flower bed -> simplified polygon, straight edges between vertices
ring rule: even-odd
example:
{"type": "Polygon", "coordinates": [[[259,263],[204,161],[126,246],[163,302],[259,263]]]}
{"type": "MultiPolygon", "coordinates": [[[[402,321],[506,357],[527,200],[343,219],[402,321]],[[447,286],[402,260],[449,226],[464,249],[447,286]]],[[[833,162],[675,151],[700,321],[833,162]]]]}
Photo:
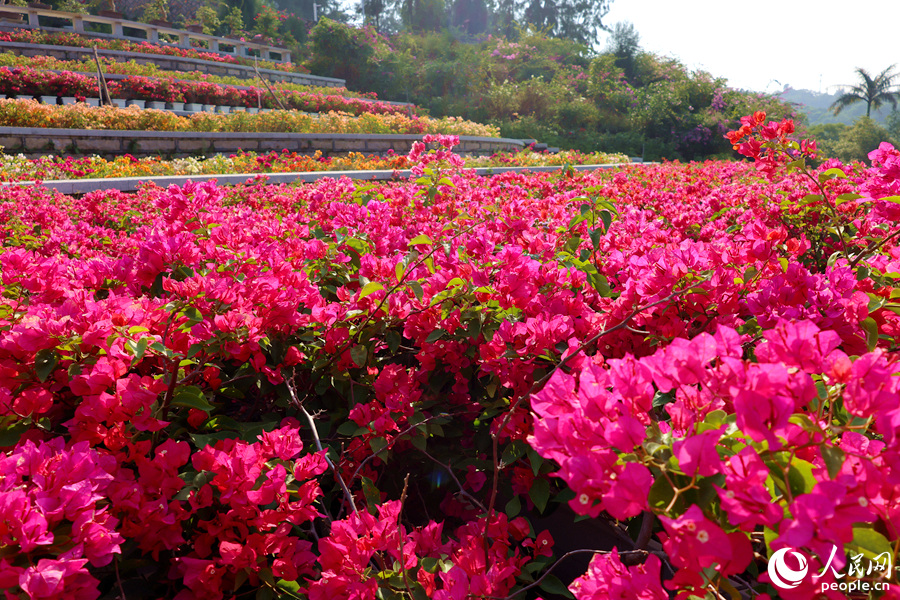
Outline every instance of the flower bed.
{"type": "MultiPolygon", "coordinates": [[[[167,160],[159,158],[137,158],[127,155],[110,160],[97,156],[74,158],[53,155],[30,160],[21,155],[0,155],[0,181],[18,181],[123,177],[263,173],[281,173],[354,170],[403,170],[413,166],[406,155],[400,155],[383,157],[352,152],[345,156],[325,157],[319,152],[307,155],[284,151],[266,153],[242,152],[229,156],[167,160]]],[[[518,153],[498,153],[489,157],[464,157],[465,165],[470,168],[481,167],[579,165],[627,163],[629,159],[623,155],[600,153],[585,154],[575,151],[556,154],[538,153],[526,150],[518,153]]]]}
{"type": "MultiPolygon", "coordinates": [[[[170,78],[158,78],[139,76],[129,76],[123,79],[108,81],[108,88],[112,98],[173,102],[184,102],[242,107],[279,108],[279,104],[266,89],[251,86],[245,89],[203,81],[180,81],[170,78]]],[[[0,96],[17,94],[66,96],[83,98],[98,95],[96,76],[71,72],[56,73],[33,67],[0,67],[0,96]]],[[[340,111],[355,115],[366,114],[407,114],[416,109],[411,106],[401,106],[355,98],[347,98],[332,94],[326,95],[276,88],[278,97],[287,108],[315,113],[340,111]]]]}
{"type": "MultiPolygon", "coordinates": [[[[105,73],[113,74],[200,81],[225,85],[246,86],[249,80],[236,77],[210,75],[195,71],[174,71],[164,70],[153,64],[142,64],[132,60],[123,62],[100,56],[99,58],[105,73]]],[[[0,51],[0,66],[15,67],[27,67],[39,69],[62,71],[92,72],[96,69],[93,57],[85,57],[81,60],[63,60],[50,56],[24,56],[0,51]]],[[[278,90],[287,90],[327,96],[336,95],[348,98],[360,98],[368,100],[379,100],[374,92],[352,92],[343,87],[327,87],[295,84],[285,82],[273,83],[272,87],[278,90]]]]}
{"type": "Polygon", "coordinates": [[[0,127],[39,127],[44,128],[166,131],[335,133],[384,134],[411,134],[434,133],[495,137],[500,135],[496,127],[478,124],[455,117],[432,118],[425,116],[407,116],[400,114],[364,114],[357,116],[334,112],[323,113],[315,117],[294,111],[273,111],[262,114],[237,113],[220,115],[207,113],[194,114],[185,118],[162,110],[142,110],[134,107],[124,110],[113,107],[91,107],[84,104],[61,106],[40,104],[30,100],[0,100],[0,127]]]}
{"type": "Polygon", "coordinates": [[[7,450],[1,459],[2,585],[35,598],[100,596],[99,590],[141,589],[145,597],[214,598],[259,594],[311,598],[510,598],[519,593],[565,594],[554,572],[567,536],[603,520],[615,550],[596,553],[587,572],[568,586],[577,599],[688,597],[751,595],[795,599],[847,597],[838,583],[885,584],[899,532],[900,368],[897,363],[900,153],[886,144],[871,154],[874,166],[829,164],[807,169],[786,123],[766,125],[757,114],[732,141],[757,164],[714,162],[584,174],[472,176],[450,152],[412,151],[418,179],[386,185],[329,180],[298,188],[257,185],[229,190],[210,184],[70,198],[35,189],[1,191],[3,293],[0,302],[0,402],[7,450]],[[766,555],[801,551],[813,577],[773,581],[766,573],[766,555]],[[533,525],[540,514],[564,525],[557,538],[533,525]]]}
{"type": "Polygon", "coordinates": [[[171,56],[250,66],[256,65],[260,68],[300,73],[309,73],[301,64],[277,63],[266,61],[255,61],[241,57],[237,57],[196,49],[188,49],[172,46],[160,45],[147,42],[134,42],[88,37],[76,33],[56,32],[48,32],[36,30],[18,30],[9,32],[0,31],[0,42],[13,42],[90,48],[94,46],[101,49],[171,56]]]}

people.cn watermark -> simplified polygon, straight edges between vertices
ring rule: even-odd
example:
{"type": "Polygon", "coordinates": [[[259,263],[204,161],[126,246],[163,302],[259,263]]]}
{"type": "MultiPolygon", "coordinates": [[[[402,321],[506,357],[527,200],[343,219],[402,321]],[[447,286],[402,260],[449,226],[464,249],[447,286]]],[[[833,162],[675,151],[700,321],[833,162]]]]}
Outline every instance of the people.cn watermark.
{"type": "Polygon", "coordinates": [[[887,591],[891,583],[877,579],[890,579],[893,573],[894,565],[893,558],[889,552],[884,552],[872,558],[867,558],[862,554],[849,554],[845,573],[841,573],[833,564],[838,548],[834,545],[826,564],[819,573],[809,574],[809,564],[807,558],[801,553],[789,547],[776,550],[768,560],[768,574],[773,586],[786,590],[798,587],[808,575],[817,583],[830,569],[837,581],[821,582],[821,591],[839,591],[847,593],[864,593],[876,591],[887,591]],[[790,556],[795,564],[791,567],[786,560],[790,556]]]}

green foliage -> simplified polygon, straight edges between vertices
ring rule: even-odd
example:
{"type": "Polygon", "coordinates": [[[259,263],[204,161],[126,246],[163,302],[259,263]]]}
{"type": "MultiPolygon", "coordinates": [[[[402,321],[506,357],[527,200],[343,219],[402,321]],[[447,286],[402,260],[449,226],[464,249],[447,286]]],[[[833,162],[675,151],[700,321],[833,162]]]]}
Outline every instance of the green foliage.
{"type": "Polygon", "coordinates": [[[607,43],[607,49],[615,58],[615,66],[621,70],[629,81],[633,81],[635,76],[636,62],[640,48],[640,37],[633,25],[629,22],[620,22],[615,25],[607,43]]]}
{"type": "Polygon", "coordinates": [[[900,111],[894,110],[888,116],[886,120],[886,128],[891,137],[900,143],[900,111]]]}
{"type": "Polygon", "coordinates": [[[274,8],[264,5],[256,16],[252,33],[263,36],[264,39],[273,40],[279,38],[279,31],[281,16],[274,8]]]}
{"type": "Polygon", "coordinates": [[[244,29],[244,23],[243,14],[240,8],[236,7],[231,7],[225,16],[221,19],[221,23],[224,27],[227,34],[232,35],[239,35],[244,29]]]}
{"type": "Polygon", "coordinates": [[[890,90],[898,74],[892,72],[896,65],[892,65],[877,75],[872,77],[864,68],[857,68],[855,72],[859,75],[860,83],[853,86],[833,103],[831,107],[835,115],[848,106],[860,102],[866,102],[866,117],[870,117],[872,108],[877,109],[885,104],[891,104],[895,110],[900,100],[900,92],[890,90]]]}
{"type": "Polygon", "coordinates": [[[221,23],[216,10],[212,6],[204,5],[197,9],[196,18],[202,27],[204,34],[211,35],[215,35],[221,23]]]}
{"type": "Polygon", "coordinates": [[[419,33],[429,31],[438,31],[447,24],[447,8],[443,0],[402,0],[400,7],[400,14],[402,22],[406,29],[419,33]]]}
{"type": "Polygon", "coordinates": [[[514,28],[514,39],[494,36],[477,44],[462,44],[451,31],[399,34],[388,40],[370,28],[355,29],[324,19],[312,29],[306,65],[314,74],[345,78],[350,89],[375,92],[380,98],[413,102],[436,116],[457,116],[498,126],[506,137],[531,138],[565,149],[617,151],[647,158],[695,159],[732,153],[724,133],[739,126],[739,117],[762,109],[773,118],[799,118],[789,105],[771,96],[730,90],[724,81],[703,72],[691,72],[677,60],[639,51],[637,32],[621,24],[613,51],[594,56],[588,47],[574,40],[555,37],[534,27],[514,28]]]}
{"type": "Polygon", "coordinates": [[[833,146],[835,156],[845,162],[854,160],[868,161],[867,153],[878,147],[881,142],[885,141],[896,144],[887,130],[880,126],[873,120],[867,117],[860,117],[853,126],[845,129],[833,146]]]}
{"type": "Polygon", "coordinates": [[[151,0],[144,6],[141,20],[145,22],[151,22],[155,20],[159,20],[164,21],[168,19],[170,8],[168,0],[151,0]]]}

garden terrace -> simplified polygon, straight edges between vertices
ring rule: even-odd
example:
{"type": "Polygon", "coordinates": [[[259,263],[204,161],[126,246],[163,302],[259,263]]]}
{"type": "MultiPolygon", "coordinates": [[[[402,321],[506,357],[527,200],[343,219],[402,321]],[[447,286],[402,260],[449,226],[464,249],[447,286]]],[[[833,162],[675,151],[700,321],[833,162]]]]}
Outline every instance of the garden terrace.
{"type": "MultiPolygon", "coordinates": [[[[149,184],[166,189],[169,185],[181,186],[212,182],[220,186],[266,183],[274,185],[281,184],[311,183],[326,178],[338,179],[344,177],[358,181],[381,182],[409,179],[413,174],[410,169],[398,170],[357,170],[353,171],[333,170],[314,172],[291,172],[243,174],[231,174],[162,176],[120,177],[101,179],[82,179],[0,182],[0,189],[4,188],[37,186],[68,195],[78,195],[98,191],[108,191],[135,192],[149,184]]],[[[585,172],[600,169],[609,169],[622,167],[621,163],[579,165],[570,167],[550,166],[518,167],[484,167],[472,169],[473,174],[487,177],[504,174],[527,173],[551,173],[570,168],[574,172],[585,172]]]]}
{"type": "MultiPolygon", "coordinates": [[[[304,154],[282,150],[267,152],[238,151],[232,154],[206,157],[166,160],[159,157],[137,158],[132,155],[121,155],[109,160],[96,155],[76,157],[53,154],[30,160],[22,155],[0,154],[0,182],[29,181],[40,180],[49,185],[48,180],[62,180],[67,181],[91,179],[105,180],[117,189],[126,190],[131,188],[120,187],[122,178],[128,178],[134,183],[163,177],[277,174],[297,175],[302,178],[320,172],[364,172],[381,179],[383,174],[406,173],[414,165],[405,154],[390,154],[386,156],[353,152],[326,157],[320,152],[304,154]]],[[[623,155],[600,153],[585,154],[575,151],[566,151],[556,154],[534,151],[529,147],[521,151],[503,152],[482,156],[463,156],[464,164],[482,174],[489,174],[526,169],[537,170],[567,168],[588,169],[598,166],[628,163],[629,159],[623,155]]],[[[65,193],[73,193],[72,188],[53,187],[65,193]]]]}
{"type": "MultiPolygon", "coordinates": [[[[413,105],[381,102],[381,101],[280,88],[278,83],[272,88],[211,83],[206,81],[184,80],[166,77],[108,74],[106,78],[110,94],[113,99],[162,102],[152,108],[164,108],[166,103],[180,106],[173,110],[186,110],[182,105],[186,103],[251,108],[285,108],[312,113],[336,111],[357,115],[368,113],[377,114],[414,114],[419,111],[413,105]]],[[[62,71],[37,67],[11,67],[1,66],[0,71],[0,94],[18,97],[69,97],[73,103],[76,98],[97,97],[99,92],[96,74],[68,70],[62,71]]],[[[49,104],[57,104],[52,99],[49,104]]]]}
{"type": "MultiPolygon", "coordinates": [[[[240,150],[277,151],[285,150],[305,154],[320,153],[324,156],[354,152],[363,152],[385,155],[389,153],[404,154],[409,152],[414,142],[422,139],[422,135],[301,133],[271,132],[172,132],[162,131],[55,129],[24,127],[0,127],[0,144],[6,153],[22,153],[29,157],[38,157],[50,153],[70,155],[93,154],[113,158],[120,155],[181,157],[233,153],[240,150]]],[[[521,140],[503,138],[472,136],[460,136],[459,150],[467,154],[488,155],[503,151],[512,151],[525,147],[521,140]]]]}
{"type": "Polygon", "coordinates": [[[160,110],[146,110],[133,106],[123,109],[109,106],[93,107],[81,102],[65,105],[56,105],[54,96],[54,104],[39,104],[32,99],[12,100],[0,99],[0,127],[71,129],[224,132],[270,132],[364,134],[416,134],[435,133],[497,137],[497,128],[452,117],[434,118],[426,116],[408,116],[401,114],[375,114],[365,113],[357,116],[336,112],[311,115],[294,111],[267,111],[258,115],[242,111],[227,114],[193,113],[188,118],[160,110]]]}
{"type": "Polygon", "coordinates": [[[267,61],[290,64],[291,59],[289,49],[240,39],[221,38],[196,32],[177,29],[167,26],[128,20],[123,18],[65,12],[51,9],[36,8],[32,6],[22,7],[11,5],[3,5],[3,11],[8,14],[18,13],[27,17],[27,22],[18,23],[7,19],[8,26],[55,32],[72,32],[81,35],[99,38],[166,45],[188,50],[203,45],[210,52],[241,59],[256,58],[267,61]],[[47,19],[68,20],[72,24],[68,27],[50,27],[41,22],[42,18],[47,19]],[[110,28],[111,33],[97,32],[98,26],[110,28]]]}
{"type": "MultiPolygon", "coordinates": [[[[117,76],[138,76],[154,78],[170,78],[187,81],[201,81],[214,84],[238,86],[258,85],[258,79],[252,81],[238,77],[210,75],[193,71],[174,71],[161,69],[152,63],[138,63],[134,61],[121,62],[100,56],[100,62],[106,78],[117,76]]],[[[84,56],[79,60],[68,61],[49,56],[26,56],[0,51],[0,67],[42,69],[57,72],[71,72],[96,73],[96,66],[93,56],[84,56]]],[[[326,95],[337,95],[348,98],[355,98],[397,105],[407,105],[408,103],[379,100],[376,93],[351,91],[344,87],[333,87],[295,84],[287,82],[274,82],[277,88],[301,92],[326,95]]]]}
{"type": "MultiPolygon", "coordinates": [[[[122,62],[134,61],[143,64],[153,64],[165,71],[192,71],[219,76],[237,77],[247,80],[256,79],[256,72],[252,66],[222,61],[207,60],[186,56],[158,53],[165,48],[146,45],[144,51],[117,50],[98,47],[97,51],[100,56],[122,62]]],[[[78,60],[93,56],[93,50],[89,47],[42,44],[0,40],[0,50],[20,55],[33,57],[50,56],[63,60],[78,60]]],[[[260,65],[258,71],[267,81],[326,87],[345,87],[345,80],[269,68],[260,65]]]]}

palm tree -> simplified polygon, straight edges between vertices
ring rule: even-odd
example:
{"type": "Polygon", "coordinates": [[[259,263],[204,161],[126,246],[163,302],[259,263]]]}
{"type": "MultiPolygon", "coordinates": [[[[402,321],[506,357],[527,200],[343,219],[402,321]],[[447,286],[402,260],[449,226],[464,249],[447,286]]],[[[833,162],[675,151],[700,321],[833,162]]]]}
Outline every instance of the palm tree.
{"type": "Polygon", "coordinates": [[[861,83],[851,87],[849,91],[842,94],[830,107],[836,116],[843,108],[860,101],[866,102],[867,106],[866,116],[869,117],[873,106],[876,110],[886,103],[890,104],[896,109],[900,96],[900,92],[890,90],[898,74],[892,72],[896,65],[892,65],[873,78],[864,68],[857,68],[856,71],[860,77],[861,83]]]}

